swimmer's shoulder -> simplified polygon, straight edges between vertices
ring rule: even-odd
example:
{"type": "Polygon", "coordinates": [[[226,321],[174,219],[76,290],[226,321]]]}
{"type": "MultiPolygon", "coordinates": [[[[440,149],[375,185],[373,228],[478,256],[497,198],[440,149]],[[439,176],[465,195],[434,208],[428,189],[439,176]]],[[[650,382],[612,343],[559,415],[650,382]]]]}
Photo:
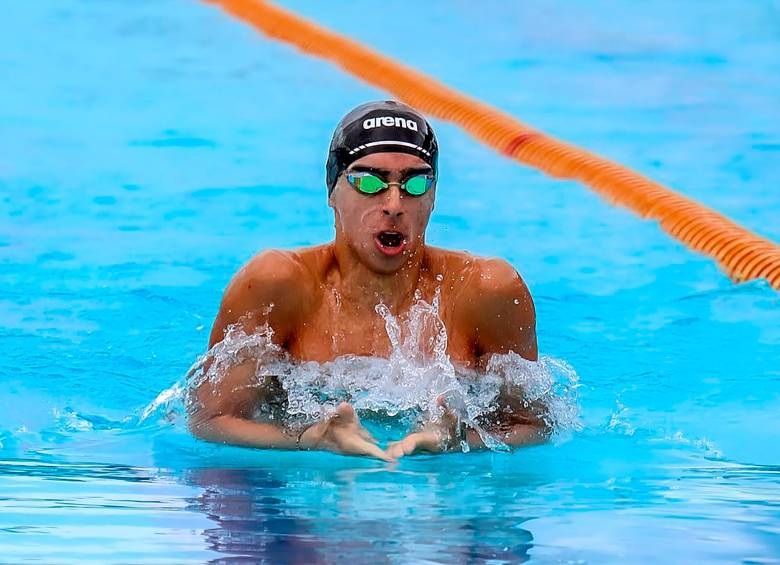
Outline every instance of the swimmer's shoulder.
{"type": "Polygon", "coordinates": [[[495,257],[475,257],[473,263],[473,270],[468,288],[473,297],[473,301],[482,311],[498,310],[511,310],[518,314],[522,314],[524,318],[529,316],[534,317],[534,303],[528,286],[513,265],[504,259],[495,257]],[[493,307],[484,310],[486,305],[490,305],[493,307]]]}
{"type": "Polygon", "coordinates": [[[462,282],[463,289],[472,289],[481,293],[506,289],[516,289],[527,288],[522,278],[516,269],[507,261],[501,258],[478,256],[465,251],[450,250],[426,245],[426,250],[431,271],[441,273],[448,278],[456,278],[458,282],[462,282]]]}
{"type": "Polygon", "coordinates": [[[245,267],[247,284],[253,284],[265,293],[284,296],[295,300],[297,311],[304,314],[317,302],[318,290],[334,263],[334,251],[332,242],[315,246],[305,247],[292,250],[268,250],[256,255],[245,267]]]}
{"type": "Polygon", "coordinates": [[[293,252],[300,264],[305,270],[305,275],[308,281],[316,287],[325,279],[329,270],[333,268],[335,261],[334,244],[331,242],[314,246],[298,248],[293,252]]]}
{"type": "Polygon", "coordinates": [[[299,299],[299,308],[304,308],[309,302],[306,298],[313,298],[325,275],[334,262],[333,243],[288,250],[266,250],[256,255],[237,273],[232,284],[263,294],[282,295],[299,299]]]}
{"type": "Polygon", "coordinates": [[[235,275],[230,286],[251,296],[272,295],[299,291],[305,283],[306,268],[297,251],[287,250],[270,249],[261,252],[250,259],[235,275]]]}
{"type": "Polygon", "coordinates": [[[219,312],[212,331],[210,345],[221,339],[227,327],[241,320],[247,328],[251,332],[259,324],[269,322],[276,333],[282,335],[288,330],[292,331],[300,317],[306,315],[310,288],[310,275],[305,263],[296,251],[271,249],[259,253],[253,257],[234,275],[224,293],[219,312]]]}
{"type": "Polygon", "coordinates": [[[425,261],[427,269],[431,272],[446,278],[463,276],[474,270],[473,263],[477,257],[467,252],[441,248],[425,244],[425,261]]]}
{"type": "Polygon", "coordinates": [[[450,280],[450,286],[457,290],[455,301],[459,313],[477,327],[487,324],[495,325],[504,313],[511,314],[513,318],[531,323],[535,321],[535,308],[529,288],[517,270],[507,261],[501,258],[477,256],[466,252],[442,249],[427,246],[432,272],[444,274],[443,284],[450,280]]]}

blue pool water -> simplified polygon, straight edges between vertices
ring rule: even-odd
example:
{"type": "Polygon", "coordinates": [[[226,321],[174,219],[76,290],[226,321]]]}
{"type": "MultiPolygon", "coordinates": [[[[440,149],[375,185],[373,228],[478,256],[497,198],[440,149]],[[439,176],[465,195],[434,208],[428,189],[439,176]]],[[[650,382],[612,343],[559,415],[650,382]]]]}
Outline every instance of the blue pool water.
{"type": "MultiPolygon", "coordinates": [[[[449,124],[434,121],[442,149],[438,202],[427,237],[432,244],[508,258],[527,280],[537,303],[540,351],[576,369],[579,424],[549,445],[507,453],[475,453],[407,458],[397,466],[327,454],[270,452],[211,446],[188,436],[176,400],[153,406],[203,352],[222,290],[238,267],[260,249],[308,245],[332,238],[332,219],[324,200],[323,161],[332,128],[347,108],[384,95],[332,66],[265,38],[208,4],[178,0],[126,1],[7,2],[0,26],[0,406],[0,562],[331,562],[344,559],[383,562],[714,562],[777,563],[780,557],[780,298],[762,281],[733,286],[709,259],[689,252],[651,224],[608,205],[580,185],[552,180],[497,155],[449,124]]],[[[350,2],[289,2],[296,11],[365,42],[541,129],[626,164],[724,213],[763,236],[780,241],[780,31],[780,11],[775,2],[597,2],[387,3],[369,14],[350,2]]]]}

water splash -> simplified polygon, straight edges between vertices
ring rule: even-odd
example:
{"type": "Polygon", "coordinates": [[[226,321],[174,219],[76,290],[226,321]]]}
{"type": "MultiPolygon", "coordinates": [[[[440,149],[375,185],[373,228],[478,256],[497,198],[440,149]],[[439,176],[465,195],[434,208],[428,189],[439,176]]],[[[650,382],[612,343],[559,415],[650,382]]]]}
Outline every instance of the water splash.
{"type": "Polygon", "coordinates": [[[479,433],[486,445],[493,450],[509,449],[485,430],[496,417],[518,409],[529,412],[544,421],[555,433],[580,428],[577,400],[578,376],[567,363],[546,356],[533,363],[514,353],[492,355],[481,372],[454,366],[447,354],[448,335],[439,314],[440,298],[438,291],[429,304],[417,293],[415,302],[405,316],[395,316],[385,304],[379,303],[375,309],[384,322],[391,347],[389,358],[346,355],[324,363],[295,361],[273,341],[273,331],[266,325],[247,335],[239,323],[229,328],[223,340],[197,361],[183,379],[162,393],[144,409],[140,421],[159,413],[169,420],[184,409],[197,409],[194,390],[206,381],[216,385],[232,366],[251,360],[256,362],[254,386],[263,387],[272,381],[284,391],[283,400],[258,407],[254,417],[259,420],[274,420],[291,429],[299,429],[331,414],[342,401],[350,402],[361,416],[412,429],[424,422],[440,420],[444,413],[438,401],[441,396],[462,423],[479,433]]]}
{"type": "Polygon", "coordinates": [[[724,455],[714,442],[704,437],[697,437],[691,438],[687,436],[681,431],[676,431],[670,435],[667,434],[662,437],[654,438],[649,441],[658,443],[661,442],[667,442],[678,445],[690,446],[701,452],[707,457],[714,459],[723,459],[724,455]]]}
{"type": "Polygon", "coordinates": [[[609,422],[606,428],[610,431],[613,431],[626,436],[632,436],[636,433],[636,428],[630,421],[628,416],[630,411],[618,398],[615,402],[615,410],[611,413],[609,422]]]}

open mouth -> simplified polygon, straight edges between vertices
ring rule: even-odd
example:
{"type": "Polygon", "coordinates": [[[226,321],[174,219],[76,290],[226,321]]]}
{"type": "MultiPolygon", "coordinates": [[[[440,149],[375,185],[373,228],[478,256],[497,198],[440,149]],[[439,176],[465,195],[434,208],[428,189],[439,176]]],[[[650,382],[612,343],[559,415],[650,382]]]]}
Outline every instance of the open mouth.
{"type": "Polygon", "coordinates": [[[406,242],[404,236],[400,232],[392,231],[382,231],[375,236],[375,241],[377,246],[380,251],[387,255],[396,255],[404,250],[406,242]]]}

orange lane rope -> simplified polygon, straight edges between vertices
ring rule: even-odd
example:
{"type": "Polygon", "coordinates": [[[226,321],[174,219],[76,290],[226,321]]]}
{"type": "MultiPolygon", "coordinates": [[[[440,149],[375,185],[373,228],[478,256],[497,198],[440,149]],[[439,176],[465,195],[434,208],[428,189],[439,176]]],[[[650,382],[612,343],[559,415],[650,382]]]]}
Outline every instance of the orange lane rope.
{"type": "Polygon", "coordinates": [[[732,279],[739,281],[763,278],[780,291],[780,246],[749,231],[720,214],[627,168],[526,126],[511,116],[456,91],[355,41],[331,31],[263,0],[210,0],[269,36],[296,46],[303,51],[334,62],[350,73],[428,114],[457,124],[477,139],[513,159],[539,169],[552,176],[577,180],[592,188],[612,203],[626,207],[643,217],[657,220],[667,233],[694,250],[713,257],[732,279]]]}

